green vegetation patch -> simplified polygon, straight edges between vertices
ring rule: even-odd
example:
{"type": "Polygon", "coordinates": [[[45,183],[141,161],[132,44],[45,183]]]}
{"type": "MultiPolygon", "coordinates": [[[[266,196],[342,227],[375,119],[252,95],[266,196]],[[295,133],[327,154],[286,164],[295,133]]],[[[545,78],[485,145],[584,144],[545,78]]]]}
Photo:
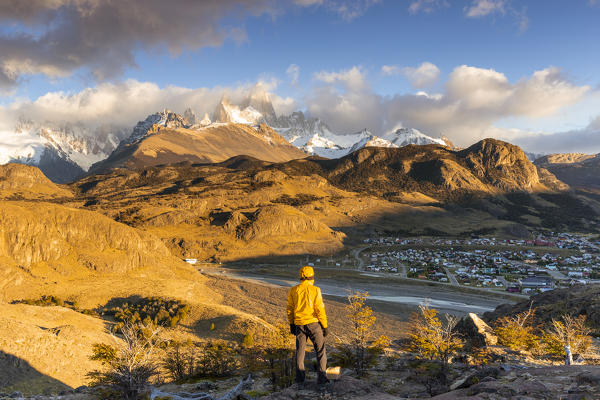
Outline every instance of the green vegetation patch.
{"type": "Polygon", "coordinates": [[[73,310],[87,315],[98,316],[97,312],[93,310],[83,309],[79,308],[77,301],[68,301],[64,300],[59,297],[52,295],[43,295],[37,299],[29,299],[15,300],[10,304],[25,304],[29,305],[46,307],[55,306],[63,307],[68,308],[73,310]]]}
{"type": "Polygon", "coordinates": [[[126,323],[136,324],[141,322],[147,325],[151,324],[174,328],[189,313],[189,305],[182,301],[157,297],[151,297],[147,298],[142,298],[134,302],[130,303],[126,301],[120,305],[109,308],[105,308],[101,311],[103,316],[111,316],[118,322],[114,329],[118,330],[126,323]]]}

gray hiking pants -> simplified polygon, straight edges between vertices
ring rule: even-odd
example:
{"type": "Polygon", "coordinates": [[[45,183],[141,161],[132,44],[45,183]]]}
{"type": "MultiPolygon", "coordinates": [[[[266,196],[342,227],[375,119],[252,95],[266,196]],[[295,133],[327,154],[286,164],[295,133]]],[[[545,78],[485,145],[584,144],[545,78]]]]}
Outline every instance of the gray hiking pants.
{"type": "Polygon", "coordinates": [[[304,363],[307,338],[309,338],[313,343],[317,358],[319,371],[319,375],[325,375],[327,361],[325,345],[322,328],[319,323],[315,322],[307,325],[296,325],[296,351],[297,369],[296,380],[299,382],[303,382],[305,378],[305,367],[304,363]]]}

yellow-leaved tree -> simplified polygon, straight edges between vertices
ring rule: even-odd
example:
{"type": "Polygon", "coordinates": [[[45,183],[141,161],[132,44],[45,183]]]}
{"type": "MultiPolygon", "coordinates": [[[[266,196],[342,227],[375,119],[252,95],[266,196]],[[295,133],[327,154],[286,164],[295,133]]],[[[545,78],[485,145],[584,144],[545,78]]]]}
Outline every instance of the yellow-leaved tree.
{"type": "Polygon", "coordinates": [[[513,350],[525,351],[536,350],[539,346],[539,337],[536,333],[537,329],[533,323],[535,313],[535,309],[530,306],[528,310],[517,314],[513,316],[505,316],[497,320],[494,325],[494,331],[498,338],[498,343],[513,350]]]}
{"type": "Polygon", "coordinates": [[[592,347],[591,328],[586,324],[586,315],[580,315],[576,317],[565,313],[560,320],[553,319],[549,330],[545,332],[543,339],[547,349],[553,355],[564,357],[565,361],[565,365],[571,365],[573,361],[572,357],[572,353],[581,354],[585,353],[592,347]]]}
{"type": "Polygon", "coordinates": [[[428,304],[419,306],[419,311],[412,314],[409,323],[409,344],[408,349],[413,352],[418,354],[420,358],[440,361],[443,371],[447,370],[448,364],[451,356],[461,350],[464,344],[455,328],[459,320],[457,317],[445,314],[444,320],[440,320],[437,309],[430,308],[428,304]]]}
{"type": "Polygon", "coordinates": [[[359,377],[364,376],[367,372],[369,368],[376,364],[379,356],[390,343],[389,338],[385,336],[375,337],[374,325],[376,321],[376,317],[373,313],[371,307],[367,306],[366,302],[369,296],[368,292],[353,291],[348,295],[348,303],[346,307],[347,315],[351,323],[351,330],[348,338],[337,338],[336,351],[332,356],[335,363],[343,367],[347,367],[352,368],[359,377]]]}

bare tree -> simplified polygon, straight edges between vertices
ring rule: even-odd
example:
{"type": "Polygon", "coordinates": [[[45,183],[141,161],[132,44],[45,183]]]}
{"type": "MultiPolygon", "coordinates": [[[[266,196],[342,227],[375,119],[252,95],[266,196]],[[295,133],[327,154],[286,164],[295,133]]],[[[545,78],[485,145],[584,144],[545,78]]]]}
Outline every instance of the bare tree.
{"type": "Polygon", "coordinates": [[[113,336],[116,346],[114,347],[102,344],[95,345],[92,359],[100,361],[105,365],[105,371],[94,371],[88,374],[94,384],[109,385],[116,387],[121,391],[125,399],[135,399],[147,389],[150,379],[158,373],[158,365],[154,359],[154,352],[158,343],[158,335],[161,329],[151,324],[144,325],[127,322],[120,329],[122,341],[113,336]]]}
{"type": "Polygon", "coordinates": [[[563,345],[565,354],[565,365],[571,365],[573,362],[572,351],[581,352],[585,351],[589,346],[591,341],[589,335],[591,330],[586,323],[586,315],[581,315],[575,317],[566,313],[560,320],[553,319],[551,327],[550,334],[555,340],[560,342],[563,345]]]}

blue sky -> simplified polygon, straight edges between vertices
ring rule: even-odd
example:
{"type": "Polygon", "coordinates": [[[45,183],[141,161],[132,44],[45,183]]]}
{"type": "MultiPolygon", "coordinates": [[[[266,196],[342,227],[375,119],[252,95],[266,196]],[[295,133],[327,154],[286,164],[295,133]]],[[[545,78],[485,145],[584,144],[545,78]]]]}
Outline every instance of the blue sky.
{"type": "Polygon", "coordinates": [[[174,86],[193,89],[238,88],[264,81],[285,112],[295,106],[325,120],[340,132],[365,128],[378,132],[400,125],[416,127],[434,135],[451,132],[461,144],[490,134],[517,140],[521,136],[585,131],[586,138],[595,138],[600,152],[600,140],[585,129],[600,115],[600,2],[587,0],[546,0],[542,1],[488,0],[296,0],[274,2],[266,0],[204,0],[180,0],[171,2],[175,10],[163,7],[160,0],[131,0],[146,8],[147,16],[137,17],[118,15],[110,0],[87,16],[80,9],[89,6],[90,0],[59,0],[60,8],[35,9],[19,13],[0,5],[0,48],[7,56],[0,63],[4,69],[2,105],[9,110],[17,102],[33,102],[48,93],[62,91],[64,96],[75,96],[83,90],[131,81],[155,83],[160,88],[174,86]],[[423,84],[415,85],[414,71],[425,62],[434,64],[423,84]],[[288,71],[293,64],[298,72],[297,83],[288,71]],[[533,79],[535,71],[549,71],[544,78],[533,79]],[[351,17],[343,6],[356,11],[351,17]],[[31,35],[30,40],[21,40],[22,35],[31,35]],[[358,108],[366,115],[357,118],[358,108]],[[86,37],[83,43],[72,37],[86,37]],[[158,21],[147,23],[154,16],[158,21]]]}

